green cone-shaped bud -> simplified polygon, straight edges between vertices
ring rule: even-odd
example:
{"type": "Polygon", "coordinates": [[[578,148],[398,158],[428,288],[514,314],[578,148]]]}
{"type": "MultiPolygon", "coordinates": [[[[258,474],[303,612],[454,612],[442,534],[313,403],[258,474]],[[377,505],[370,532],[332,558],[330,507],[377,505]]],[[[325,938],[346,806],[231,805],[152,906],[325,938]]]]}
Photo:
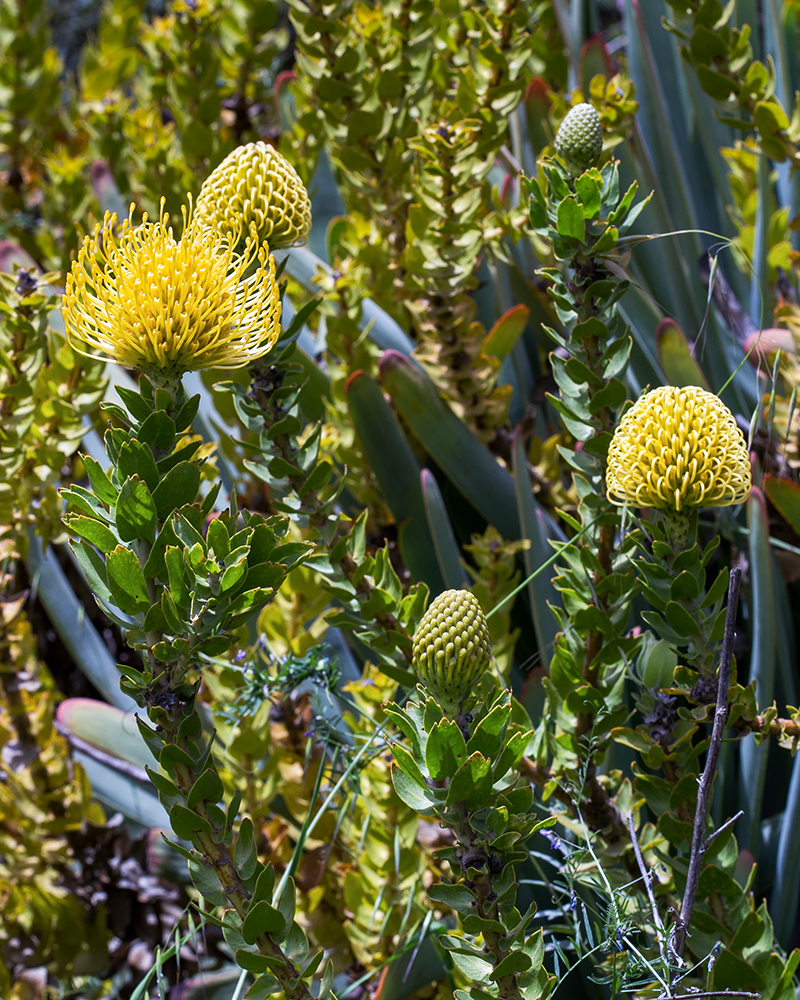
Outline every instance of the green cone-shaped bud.
{"type": "Polygon", "coordinates": [[[445,713],[455,716],[474,689],[479,679],[491,662],[492,646],[486,619],[475,596],[467,590],[448,590],[438,596],[422,618],[413,639],[413,665],[419,681],[437,697],[445,713]]]}
{"type": "Polygon", "coordinates": [[[602,150],[603,138],[600,118],[594,107],[587,103],[581,103],[572,108],[561,123],[555,139],[555,148],[572,174],[579,174],[595,164],[602,150]]]}

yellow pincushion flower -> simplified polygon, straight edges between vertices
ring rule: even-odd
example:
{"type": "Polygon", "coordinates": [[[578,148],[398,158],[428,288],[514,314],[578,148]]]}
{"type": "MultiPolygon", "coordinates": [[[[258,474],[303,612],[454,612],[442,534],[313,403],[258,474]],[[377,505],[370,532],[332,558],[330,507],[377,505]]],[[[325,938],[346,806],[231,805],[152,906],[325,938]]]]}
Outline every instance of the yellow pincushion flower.
{"type": "Polygon", "coordinates": [[[265,354],[277,340],[280,330],[281,304],[274,263],[267,245],[250,234],[241,253],[236,253],[228,239],[208,230],[201,231],[185,209],[183,235],[176,241],[162,202],[160,220],[151,223],[145,214],[140,225],[132,225],[133,207],[118,236],[113,235],[117,216],[107,215],[93,237],[87,237],[66,281],[63,309],[68,338],[75,348],[86,355],[86,345],[123,365],[162,379],[174,379],[191,370],[240,367],[265,354]],[[246,271],[256,269],[245,279],[246,271]]]}
{"type": "Polygon", "coordinates": [[[236,241],[254,225],[260,239],[268,239],[272,250],[305,242],[311,223],[311,207],[306,189],[292,165],[272,146],[260,141],[241,146],[232,151],[204,182],[198,197],[195,216],[198,226],[212,228],[236,241]]]}
{"type": "Polygon", "coordinates": [[[613,436],[609,450],[606,478],[607,495],[611,502],[620,505],[627,503],[682,513],[698,507],[725,506],[741,503],[747,498],[751,487],[749,456],[744,438],[732,414],[716,395],[698,387],[661,387],[645,393],[623,417],[613,436]]]}

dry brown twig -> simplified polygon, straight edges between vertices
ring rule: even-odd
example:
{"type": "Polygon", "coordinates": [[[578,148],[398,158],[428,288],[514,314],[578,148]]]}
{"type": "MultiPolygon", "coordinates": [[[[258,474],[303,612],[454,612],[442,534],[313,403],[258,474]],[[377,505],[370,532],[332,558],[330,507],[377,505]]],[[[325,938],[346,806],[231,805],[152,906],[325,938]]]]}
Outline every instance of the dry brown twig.
{"type": "MultiPolygon", "coordinates": [[[[737,567],[730,570],[724,633],[720,662],[716,704],[713,726],[704,768],[699,781],[697,802],[686,886],[680,912],[672,928],[668,945],[671,959],[677,965],[683,965],[682,957],[689,930],[704,856],[711,842],[742,815],[742,810],[706,837],[705,832],[713,782],[716,771],[729,710],[728,699],[736,615],[741,581],[741,569],[737,567]]],[[[690,994],[698,997],[704,994],[690,994]]]]}

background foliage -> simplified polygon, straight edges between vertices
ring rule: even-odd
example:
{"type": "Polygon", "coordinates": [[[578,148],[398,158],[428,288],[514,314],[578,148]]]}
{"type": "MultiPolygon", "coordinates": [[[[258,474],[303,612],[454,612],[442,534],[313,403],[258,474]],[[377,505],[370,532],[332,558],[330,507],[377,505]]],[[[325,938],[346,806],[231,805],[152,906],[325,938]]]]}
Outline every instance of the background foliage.
{"type": "MultiPolygon", "coordinates": [[[[682,899],[695,786],[708,736],[709,702],[694,691],[692,651],[678,616],[652,632],[654,602],[621,569],[602,489],[603,442],[622,404],[649,386],[694,384],[720,392],[749,438],[756,485],[743,511],[704,511],[698,530],[711,607],[720,603],[713,580],[731,564],[744,570],[731,716],[711,814],[716,827],[743,808],[735,828],[716,838],[702,877],[685,988],[737,989],[786,1000],[793,992],[800,871],[796,620],[800,533],[800,469],[797,142],[800,137],[797,0],[709,0],[340,2],[181,0],[163,6],[117,1],[57,10],[40,0],[0,0],[0,449],[1,653],[0,996],[155,996],[233,996],[240,973],[217,927],[190,907],[198,898],[183,864],[152,832],[170,825],[143,768],[153,760],[137,734],[118,676],[140,662],[98,610],[62,532],[56,486],[85,485],[92,462],[105,462],[101,435],[120,415],[97,404],[134,385],[125,371],[80,359],[65,343],[56,295],[79,244],[108,210],[178,208],[233,147],[260,138],[278,145],[311,189],[314,222],[308,246],[285,252],[284,326],[300,319],[269,360],[218,391],[214,372],[184,379],[200,408],[177,447],[198,443],[204,491],[218,481],[251,513],[290,518],[292,540],[314,543],[272,602],[241,628],[231,656],[208,653],[198,698],[228,802],[237,791],[261,859],[297,883],[297,918],[313,945],[332,957],[338,997],[449,994],[476,979],[439,938],[466,935],[453,898],[426,891],[451,879],[448,833],[396,793],[385,736],[405,733],[383,708],[411,691],[410,638],[431,594],[468,585],[488,614],[500,674],[514,694],[514,725],[535,731],[519,768],[535,792],[535,817],[557,816],[559,827],[526,838],[515,866],[520,911],[535,901],[548,988],[599,998],[632,988],[653,996],[671,976],[632,849],[630,811],[662,914],[682,899]],[[586,100],[601,114],[606,146],[597,179],[573,193],[547,153],[568,107],[586,100]],[[583,666],[575,650],[614,634],[615,658],[583,666]],[[574,327],[592,319],[603,325],[599,348],[587,349],[574,327]]],[[[694,614],[707,595],[676,595],[694,614]]]]}

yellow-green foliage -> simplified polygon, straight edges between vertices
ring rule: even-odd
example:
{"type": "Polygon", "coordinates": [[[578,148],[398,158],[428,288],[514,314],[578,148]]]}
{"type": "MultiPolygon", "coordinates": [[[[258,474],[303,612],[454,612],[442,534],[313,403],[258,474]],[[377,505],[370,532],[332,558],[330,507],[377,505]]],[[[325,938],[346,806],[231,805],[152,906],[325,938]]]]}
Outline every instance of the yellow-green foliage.
{"type": "Polygon", "coordinates": [[[30,197],[46,183],[44,161],[53,145],[58,128],[62,66],[46,26],[44,0],[1,0],[0,5],[0,47],[3,69],[0,79],[0,154],[4,155],[7,178],[0,188],[0,210],[5,218],[0,223],[0,239],[8,234],[2,231],[7,227],[13,231],[16,239],[32,253],[37,249],[33,233],[36,211],[30,197]]]}
{"type": "MultiPolygon", "coordinates": [[[[133,568],[133,594],[105,569],[110,597],[128,596],[139,620],[127,639],[146,656],[146,678],[130,660],[126,683],[151,716],[145,739],[175,772],[157,786],[179,837],[193,840],[195,885],[212,908],[231,906],[249,939],[275,928],[267,863],[297,883],[297,918],[314,945],[330,949],[337,973],[362,963],[371,974],[443,915],[453,948],[468,935],[477,974],[458,973],[510,997],[504,978],[536,968],[529,997],[546,995],[542,933],[529,934],[508,891],[529,848],[534,814],[555,808],[577,842],[593,837],[591,862],[633,900],[624,915],[639,926],[650,983],[657,940],[640,918],[639,876],[627,817],[632,813],[649,864],[664,864],[656,902],[668,922],[681,900],[717,643],[701,631],[720,610],[721,590],[702,591],[707,559],[665,596],[655,568],[643,595],[631,527],[605,500],[606,449],[629,395],[669,374],[663,341],[652,344],[660,309],[680,310],[696,282],[672,243],[631,241],[639,210],[631,173],[659,191],[651,209],[671,200],[664,176],[688,177],[680,147],[666,170],[633,125],[633,84],[598,62],[599,46],[587,45],[574,69],[584,86],[567,94],[566,49],[580,50],[577,27],[564,44],[555,24],[563,4],[454,0],[291,0],[291,13],[277,0],[174,0],[152,19],[144,2],[107,1],[74,83],[56,93],[62,70],[43,29],[43,1],[0,0],[0,31],[12,57],[0,91],[4,230],[44,267],[64,266],[106,208],[173,212],[241,141],[278,138],[284,112],[295,122],[281,145],[308,184],[324,148],[348,214],[327,230],[330,270],[316,276],[324,301],[307,323],[319,335],[314,352],[285,342],[218,406],[232,434],[219,448],[247,515],[284,515],[292,521],[282,559],[314,551],[273,600],[283,569],[264,569],[258,645],[246,633],[247,604],[229,620],[243,647],[244,669],[226,660],[230,634],[219,627],[199,678],[193,629],[220,624],[196,608],[213,592],[240,513],[211,517],[213,497],[188,485],[169,566],[142,568],[145,535],[120,540],[101,565],[133,568]],[[415,624],[464,551],[494,639],[499,672],[526,705],[503,693],[487,712],[502,729],[475,734],[483,719],[448,720],[385,704],[414,691],[408,656],[415,624]],[[603,121],[603,151],[598,165],[575,179],[543,152],[570,107],[587,99],[603,121]],[[553,647],[544,713],[528,719],[521,657],[513,661],[519,621],[535,627],[541,649],[553,647]],[[646,626],[663,630],[681,664],[669,692],[638,691],[640,634],[646,626]],[[556,568],[549,570],[539,505],[566,509],[556,568]],[[540,584],[554,576],[558,635],[551,645],[535,620],[540,584]],[[351,679],[337,702],[332,667],[319,647],[332,625],[351,679]],[[653,283],[639,264],[657,245],[687,284],[653,283]],[[495,611],[520,581],[521,555],[529,544],[547,576],[495,611]],[[292,106],[276,85],[288,59],[289,16],[298,37],[292,106]],[[194,702],[195,693],[209,704],[216,735],[210,757],[194,702]],[[483,907],[461,919],[451,881],[460,879],[483,907]],[[615,743],[639,753],[646,769],[623,773],[615,743]],[[381,358],[384,341],[414,354],[435,384],[399,354],[381,358]],[[502,908],[489,883],[508,869],[502,908]],[[174,564],[189,535],[196,558],[174,564]],[[631,630],[645,599],[656,611],[631,630]],[[379,447],[362,431],[374,416],[379,447]],[[418,763],[402,743],[417,735],[418,763]],[[458,770],[465,782],[446,804],[458,770]],[[367,295],[374,326],[363,328],[367,295]],[[534,808],[532,783],[546,790],[534,808]]],[[[101,391],[99,368],[74,356],[47,324],[48,300],[23,277],[1,280],[0,513],[6,555],[21,555],[29,522],[50,539],[59,513],[53,488],[101,391]]],[[[80,907],[63,895],[64,826],[90,817],[85,780],[65,764],[51,725],[52,702],[17,685],[9,670],[0,675],[6,706],[0,738],[11,762],[29,715],[41,747],[40,763],[0,785],[0,800],[25,818],[6,853],[18,866],[0,884],[12,934],[36,936],[33,958],[68,970],[54,943],[84,954],[80,907]]],[[[772,64],[753,63],[747,38],[715,0],[667,0],[693,41],[685,52],[706,92],[754,114],[760,142],[728,152],[740,259],[755,246],[757,153],[798,160],[791,141],[800,131],[775,102],[772,64]]],[[[736,844],[730,831],[709,850],[691,943],[692,987],[710,988],[704,957],[722,943],[714,974],[724,985],[741,982],[753,957],[784,1000],[793,971],[774,955],[770,920],[735,876],[736,844]]],[[[740,728],[791,735],[770,708],[757,715],[754,683],[732,699],[740,728]]],[[[766,203],[772,277],[790,264],[787,208],[766,203]]],[[[769,399],[768,421],[790,432],[796,365],[784,363],[784,399],[769,399]]],[[[34,657],[28,626],[15,619],[3,649],[14,670],[34,657]]],[[[237,960],[294,977],[306,955],[282,965],[264,940],[237,960]]],[[[574,900],[609,905],[585,853],[574,900]]],[[[293,252],[289,297],[301,311],[313,288],[299,273],[313,258],[293,252]]],[[[634,947],[621,943],[610,918],[602,948],[634,978],[634,947]]],[[[216,480],[208,443],[193,458],[198,483],[216,480]]],[[[211,394],[203,394],[201,419],[217,431],[211,394]]],[[[115,462],[126,434],[117,426],[107,438],[115,462]]],[[[97,563],[88,542],[78,548],[90,569],[97,563]]],[[[798,327],[796,308],[784,305],[783,320],[798,327]]],[[[93,498],[72,490],[74,511],[93,498]]],[[[118,462],[116,488],[132,481],[118,462]]]]}
{"type": "Polygon", "coordinates": [[[15,277],[0,273],[0,553],[7,555],[27,551],[27,525],[36,525],[39,535],[47,542],[60,532],[61,507],[54,488],[61,481],[62,470],[77,449],[84,431],[83,416],[96,408],[105,388],[103,365],[77,354],[51,324],[61,320],[52,314],[56,299],[52,287],[53,275],[36,276],[35,269],[20,270],[15,277]]]}
{"type": "Polygon", "coordinates": [[[507,677],[512,665],[514,648],[519,635],[519,628],[510,633],[510,615],[515,601],[510,596],[522,578],[516,564],[517,555],[531,547],[527,539],[511,542],[505,541],[495,527],[490,524],[482,535],[473,535],[470,543],[464,546],[465,551],[469,552],[476,568],[467,567],[473,581],[472,590],[486,613],[499,609],[489,617],[488,624],[494,647],[494,653],[501,675],[507,677]]]}
{"type": "MultiPolygon", "coordinates": [[[[431,859],[418,845],[419,816],[397,797],[390,778],[391,762],[379,738],[373,745],[303,844],[296,869],[298,917],[315,944],[333,950],[342,967],[358,962],[372,969],[389,960],[417,929],[427,907],[424,889],[434,877],[431,859]]],[[[333,704],[313,666],[314,652],[307,662],[306,684],[300,689],[300,673],[293,673],[294,690],[277,676],[282,665],[272,664],[256,648],[246,655],[249,671],[222,667],[207,676],[216,711],[215,724],[225,751],[225,781],[242,793],[242,812],[252,817],[262,852],[280,871],[289,865],[305,817],[317,817],[322,799],[342,774],[334,743],[329,748],[319,713],[321,699],[333,704]],[[314,794],[320,767],[324,768],[320,793],[314,794]]],[[[344,715],[357,751],[371,738],[382,719],[381,704],[393,694],[396,684],[370,666],[361,680],[343,687],[353,704],[344,715]]]]}
{"type": "MultiPolygon", "coordinates": [[[[759,166],[759,151],[753,139],[737,142],[734,147],[720,150],[729,167],[729,181],[733,202],[730,208],[730,214],[739,232],[739,236],[732,246],[738,264],[745,274],[749,275],[752,265],[759,196],[758,176],[759,166]]],[[[770,279],[774,280],[777,274],[777,268],[787,269],[791,266],[789,256],[792,247],[788,225],[789,208],[776,206],[771,195],[766,250],[770,279]]],[[[773,192],[774,172],[767,190],[773,192]]]]}
{"type": "Polygon", "coordinates": [[[272,128],[276,113],[271,89],[289,38],[286,17],[278,2],[206,0],[170,3],[166,15],[149,19],[146,3],[111,2],[103,7],[98,33],[84,51],[74,88],[65,88],[59,58],[49,43],[42,1],[1,0],[0,11],[1,48],[14,57],[6,61],[11,71],[0,87],[0,150],[8,153],[12,170],[0,200],[8,236],[22,244],[42,267],[65,269],[80,242],[80,229],[88,230],[108,206],[125,215],[129,200],[156,216],[162,196],[172,213],[234,146],[272,128]],[[111,193],[99,160],[110,166],[118,193],[111,193]]]}
{"type": "Polygon", "coordinates": [[[99,972],[107,958],[104,910],[100,907],[89,910],[74,894],[73,881],[78,877],[80,859],[74,856],[69,837],[89,823],[103,824],[103,811],[90,801],[91,789],[82,768],[73,763],[66,741],[56,731],[53,718],[58,695],[47,669],[37,658],[31,627],[21,611],[24,597],[0,602],[0,837],[0,968],[2,995],[9,1000],[25,996],[3,985],[3,959],[9,966],[32,967],[43,965],[56,974],[83,974],[99,972]]]}
{"type": "MultiPolygon", "coordinates": [[[[340,832],[343,846],[344,897],[347,913],[345,931],[355,957],[368,968],[389,960],[406,940],[413,939],[413,932],[430,906],[423,889],[435,878],[430,857],[419,847],[420,817],[397,797],[390,777],[391,763],[386,752],[375,752],[358,776],[340,832]]],[[[366,671],[362,680],[345,685],[359,712],[348,713],[348,721],[355,737],[365,739],[383,719],[381,704],[392,696],[396,685],[373,668],[366,671]]]]}
{"type": "Polygon", "coordinates": [[[342,258],[334,274],[321,274],[317,279],[324,296],[319,312],[325,319],[326,341],[330,359],[328,370],[331,379],[323,446],[327,454],[336,454],[345,467],[346,485],[361,505],[369,506],[371,513],[379,513],[384,524],[389,516],[376,485],[374,474],[355,433],[346,400],[346,387],[349,376],[356,370],[376,371],[380,353],[378,348],[359,328],[364,285],[369,279],[370,269],[359,249],[353,253],[360,236],[368,236],[366,227],[360,234],[357,223],[341,225],[338,237],[340,247],[347,247],[347,255],[342,258]]]}
{"type": "MultiPolygon", "coordinates": [[[[504,236],[504,214],[492,215],[489,170],[507,137],[509,119],[534,74],[556,69],[551,46],[552,12],[539,4],[530,23],[524,4],[489,4],[479,10],[471,3],[429,1],[412,9],[400,2],[372,4],[341,1],[335,4],[293,3],[293,16],[298,35],[298,79],[294,89],[300,109],[292,140],[300,171],[307,180],[324,136],[328,155],[342,177],[342,194],[350,213],[350,226],[360,229],[360,247],[347,249],[369,268],[373,296],[422,342],[420,357],[451,404],[483,438],[490,439],[506,418],[509,391],[496,385],[497,361],[481,352],[486,331],[474,321],[473,291],[478,257],[504,236]]],[[[348,267],[336,256],[336,269],[348,267]]]]}

